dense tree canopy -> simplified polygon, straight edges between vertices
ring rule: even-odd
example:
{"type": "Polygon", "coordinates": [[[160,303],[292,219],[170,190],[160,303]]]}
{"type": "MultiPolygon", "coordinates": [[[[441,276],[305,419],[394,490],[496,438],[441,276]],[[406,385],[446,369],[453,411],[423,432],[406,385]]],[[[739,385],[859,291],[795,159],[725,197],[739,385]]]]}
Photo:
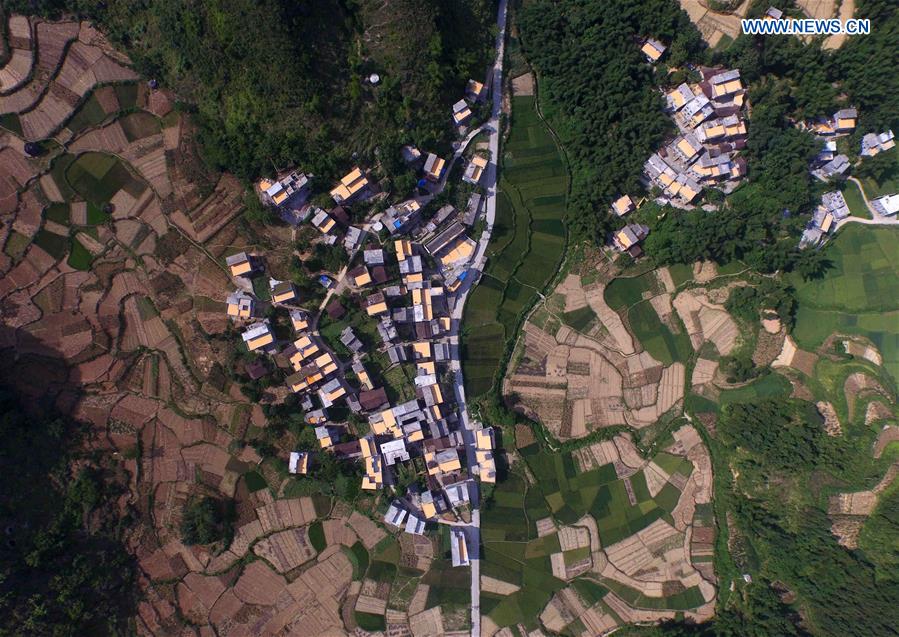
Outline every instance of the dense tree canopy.
{"type": "Polygon", "coordinates": [[[78,424],[62,418],[40,419],[26,416],[12,393],[0,388],[0,469],[4,483],[0,493],[0,522],[5,531],[0,556],[0,635],[96,635],[123,634],[134,609],[134,564],[117,535],[119,524],[114,491],[103,469],[78,451],[82,430],[78,424]]]}
{"type": "Polygon", "coordinates": [[[197,114],[205,156],[213,165],[249,178],[293,163],[330,180],[357,156],[374,162],[376,148],[393,155],[401,143],[414,142],[429,148],[449,137],[451,104],[461,97],[468,77],[483,78],[492,46],[493,1],[489,0],[458,0],[438,4],[417,0],[361,0],[346,2],[339,0],[107,0],[13,0],[10,9],[49,14],[74,11],[97,20],[116,42],[124,46],[142,73],[175,90],[179,98],[197,114]],[[377,87],[366,81],[372,72],[382,76],[377,87]]]}
{"type": "Polygon", "coordinates": [[[671,43],[666,58],[671,65],[679,65],[695,57],[701,47],[698,33],[676,3],[665,0],[625,0],[617,2],[596,2],[587,0],[537,1],[525,3],[519,17],[522,43],[527,57],[538,73],[545,112],[561,139],[571,163],[572,181],[569,215],[570,227],[577,238],[600,238],[609,228],[606,211],[613,198],[625,191],[635,192],[644,161],[674,126],[662,112],[662,98],[654,87],[657,81],[652,68],[639,51],[638,37],[652,36],[671,43]]]}

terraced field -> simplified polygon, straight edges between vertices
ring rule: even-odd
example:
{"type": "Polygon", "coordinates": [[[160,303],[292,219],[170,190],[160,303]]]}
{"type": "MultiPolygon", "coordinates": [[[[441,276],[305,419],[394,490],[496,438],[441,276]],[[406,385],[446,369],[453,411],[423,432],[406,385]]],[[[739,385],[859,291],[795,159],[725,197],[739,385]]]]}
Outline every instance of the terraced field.
{"type": "MultiPolygon", "coordinates": [[[[711,486],[703,471],[710,461],[695,432],[689,425],[672,433],[670,452],[662,452],[643,460],[627,436],[621,436],[571,452],[551,453],[535,443],[519,449],[526,471],[520,464],[496,489],[482,513],[482,536],[484,551],[481,572],[488,582],[481,595],[481,609],[498,627],[522,624],[529,629],[545,626],[566,633],[580,634],[586,629],[566,618],[565,605],[582,622],[588,608],[604,630],[630,620],[632,612],[660,613],[653,617],[673,616],[675,611],[710,612],[715,589],[705,578],[711,563],[698,556],[701,551],[684,540],[685,524],[690,523],[697,529],[707,527],[709,516],[701,517],[698,509],[707,510],[711,486]],[[702,469],[694,472],[694,462],[702,469]],[[564,592],[570,584],[574,592],[564,592]]],[[[698,534],[710,536],[711,528],[698,534]]]]}
{"type": "Polygon", "coordinates": [[[511,133],[505,148],[494,232],[483,278],[468,300],[463,325],[463,362],[467,393],[472,397],[482,395],[492,388],[502,358],[521,318],[557,270],[565,246],[566,234],[564,223],[568,175],[556,144],[535,110],[535,97],[517,96],[512,99],[513,111],[511,133]]]}

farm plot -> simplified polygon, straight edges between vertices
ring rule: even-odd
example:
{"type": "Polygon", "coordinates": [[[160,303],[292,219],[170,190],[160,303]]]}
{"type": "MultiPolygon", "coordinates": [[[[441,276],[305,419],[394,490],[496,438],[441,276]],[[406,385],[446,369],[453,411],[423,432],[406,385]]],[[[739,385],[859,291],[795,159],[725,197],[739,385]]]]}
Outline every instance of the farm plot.
{"type": "Polygon", "coordinates": [[[145,185],[136,179],[122,163],[115,157],[101,153],[90,152],[81,155],[67,167],[65,176],[69,184],[75,192],[89,202],[101,207],[112,200],[119,191],[123,190],[136,198],[146,189],[145,185]]]}
{"type": "Polygon", "coordinates": [[[698,502],[709,502],[711,491],[710,459],[693,427],[683,427],[674,434],[675,443],[649,461],[641,458],[629,438],[623,436],[597,445],[613,448],[592,456],[609,462],[586,465],[569,452],[549,453],[535,443],[519,450],[527,466],[528,476],[518,470],[497,486],[482,513],[482,537],[484,548],[481,572],[492,584],[482,592],[481,609],[499,627],[522,623],[529,629],[539,628],[539,615],[574,576],[590,577],[606,586],[574,580],[586,607],[598,604],[613,585],[640,607],[673,610],[693,609],[714,602],[714,587],[692,566],[690,547],[684,536],[698,502]]]}
{"type": "Polygon", "coordinates": [[[867,337],[877,346],[883,357],[883,365],[894,379],[899,379],[899,262],[899,231],[888,228],[875,228],[850,224],[840,231],[832,243],[829,254],[834,266],[822,279],[805,282],[796,276],[793,280],[799,305],[793,336],[800,347],[813,349],[820,345],[833,333],[855,334],[867,337]]]}
{"type": "Polygon", "coordinates": [[[493,386],[501,360],[521,318],[556,271],[564,249],[566,233],[564,220],[568,174],[556,145],[537,113],[533,96],[513,97],[513,115],[511,133],[505,151],[495,225],[484,276],[467,301],[463,323],[463,365],[468,395],[475,398],[489,391],[493,386]]]}
{"type": "MultiPolygon", "coordinates": [[[[631,287],[616,286],[611,295],[616,306],[623,308],[620,315],[602,301],[602,284],[594,283],[585,286],[581,277],[570,273],[531,317],[524,327],[503,384],[503,393],[518,411],[544,424],[553,435],[561,440],[580,438],[599,428],[626,424],[639,428],[651,425],[678,403],[683,396],[685,381],[685,363],[692,355],[689,339],[673,310],[668,291],[649,299],[650,289],[642,276],[626,280],[631,287]],[[630,299],[637,302],[629,308],[632,328],[646,343],[632,337],[621,318],[629,309],[623,305],[630,299]]],[[[650,271],[649,275],[655,282],[656,274],[650,271]]]]}

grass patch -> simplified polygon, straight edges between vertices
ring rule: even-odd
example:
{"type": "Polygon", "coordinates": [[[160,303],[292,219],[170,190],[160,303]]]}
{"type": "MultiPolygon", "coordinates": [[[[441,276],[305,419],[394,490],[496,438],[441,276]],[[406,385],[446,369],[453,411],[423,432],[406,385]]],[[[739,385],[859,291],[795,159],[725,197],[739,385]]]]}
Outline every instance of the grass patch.
{"type": "Polygon", "coordinates": [[[371,632],[386,631],[386,620],[385,616],[362,612],[355,611],[355,619],[358,626],[364,630],[371,632]]]}
{"type": "Polygon", "coordinates": [[[12,230],[8,238],[4,251],[8,256],[14,260],[20,259],[24,254],[27,248],[31,244],[31,239],[27,236],[12,230]]]}
{"type": "Polygon", "coordinates": [[[57,260],[63,259],[67,251],[69,241],[67,237],[55,234],[43,229],[42,229],[35,235],[34,244],[40,247],[46,252],[57,260]]]}
{"type": "Polygon", "coordinates": [[[872,218],[870,212],[867,207],[857,184],[852,181],[846,181],[842,188],[842,193],[852,216],[869,219],[872,218]]]}
{"type": "Polygon", "coordinates": [[[72,267],[78,270],[85,271],[89,270],[94,257],[89,250],[79,241],[74,237],[71,238],[71,249],[67,263],[72,267]]]}
{"type": "Polygon", "coordinates": [[[265,478],[257,471],[250,471],[243,475],[248,489],[251,492],[259,491],[268,487],[268,484],[265,478]]]}
{"type": "Polygon", "coordinates": [[[317,520],[310,525],[308,532],[309,539],[311,544],[316,551],[321,552],[327,547],[327,543],[323,528],[323,524],[321,520],[317,520]]]}
{"type": "Polygon", "coordinates": [[[563,313],[563,321],[578,332],[586,332],[588,329],[598,318],[593,309],[589,306],[584,307],[570,312],[563,313]]]}
{"type": "Polygon", "coordinates": [[[53,202],[44,210],[45,218],[51,221],[64,225],[68,225],[70,222],[70,218],[69,205],[66,203],[53,202]]]}

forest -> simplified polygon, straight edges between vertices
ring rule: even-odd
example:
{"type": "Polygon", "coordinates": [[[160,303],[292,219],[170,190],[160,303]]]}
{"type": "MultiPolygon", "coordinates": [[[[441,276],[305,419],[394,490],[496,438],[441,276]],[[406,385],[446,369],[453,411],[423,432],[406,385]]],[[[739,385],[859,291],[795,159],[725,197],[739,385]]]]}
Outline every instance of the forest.
{"type": "Polygon", "coordinates": [[[355,0],[107,0],[11,0],[3,4],[8,11],[58,16],[69,12],[97,21],[112,40],[126,50],[141,73],[175,92],[183,109],[194,112],[204,156],[209,164],[249,179],[294,165],[331,182],[353,161],[376,162],[378,152],[393,156],[404,142],[431,149],[450,136],[450,105],[461,98],[468,78],[484,78],[493,47],[494,0],[457,0],[440,4],[415,0],[355,0]],[[374,72],[381,77],[375,86],[368,79],[374,72]]]}
{"type": "Polygon", "coordinates": [[[4,481],[0,494],[0,521],[5,532],[0,555],[0,635],[83,635],[124,634],[135,609],[134,582],[136,568],[119,535],[123,520],[117,516],[117,482],[114,470],[82,451],[87,428],[59,415],[41,418],[26,416],[16,395],[9,389],[0,387],[0,468],[4,481]]]}

